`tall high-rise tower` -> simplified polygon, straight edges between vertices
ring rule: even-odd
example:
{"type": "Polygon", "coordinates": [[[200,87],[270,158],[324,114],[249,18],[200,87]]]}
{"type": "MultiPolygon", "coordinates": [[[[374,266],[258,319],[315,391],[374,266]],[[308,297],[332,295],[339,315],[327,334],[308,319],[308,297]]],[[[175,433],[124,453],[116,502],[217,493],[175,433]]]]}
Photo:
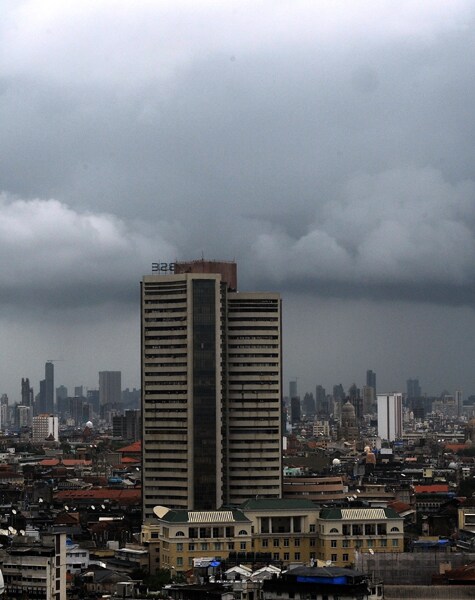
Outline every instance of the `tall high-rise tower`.
{"type": "Polygon", "coordinates": [[[143,516],[146,521],[153,516],[153,507],[160,504],[173,508],[213,509],[225,504],[239,504],[252,497],[280,498],[282,485],[281,428],[282,367],[281,362],[281,301],[278,293],[236,292],[236,263],[195,261],[176,264],[172,274],[144,276],[141,287],[142,309],[142,370],[143,516]]]}
{"type": "Polygon", "coordinates": [[[367,370],[366,373],[366,387],[370,387],[374,389],[375,396],[376,394],[376,374],[375,372],[371,370],[367,370]]]}
{"type": "Polygon", "coordinates": [[[101,416],[105,417],[108,411],[112,409],[119,408],[121,404],[121,371],[101,371],[99,374],[99,399],[101,416]]]}
{"type": "Polygon", "coordinates": [[[45,364],[45,376],[44,399],[44,409],[45,413],[52,414],[54,411],[54,394],[55,390],[54,385],[54,363],[51,361],[47,361],[45,364]]]}

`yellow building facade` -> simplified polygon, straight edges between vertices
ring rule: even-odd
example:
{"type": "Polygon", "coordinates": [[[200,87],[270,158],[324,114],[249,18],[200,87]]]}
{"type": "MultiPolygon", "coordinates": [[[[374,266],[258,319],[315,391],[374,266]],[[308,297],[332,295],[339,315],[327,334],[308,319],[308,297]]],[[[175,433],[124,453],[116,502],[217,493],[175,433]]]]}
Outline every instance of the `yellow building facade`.
{"type": "Polygon", "coordinates": [[[375,508],[357,507],[355,508],[332,508],[324,509],[320,512],[318,525],[317,558],[322,561],[329,561],[335,566],[345,567],[355,564],[355,552],[382,553],[404,552],[404,531],[403,526],[404,520],[395,510],[388,508],[375,508]]]}

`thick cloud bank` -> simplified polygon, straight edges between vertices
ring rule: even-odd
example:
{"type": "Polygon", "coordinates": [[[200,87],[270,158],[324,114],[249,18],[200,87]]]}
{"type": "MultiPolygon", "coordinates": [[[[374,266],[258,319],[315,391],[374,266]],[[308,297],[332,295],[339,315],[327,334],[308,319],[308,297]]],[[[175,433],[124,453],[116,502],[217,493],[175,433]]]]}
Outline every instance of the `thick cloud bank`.
{"type": "Polygon", "coordinates": [[[427,296],[421,293],[419,299],[427,301],[441,301],[440,291],[445,287],[446,302],[456,302],[473,301],[472,293],[475,287],[475,184],[471,180],[452,185],[445,181],[437,171],[428,169],[397,169],[373,176],[357,176],[344,185],[338,200],[321,206],[306,234],[295,240],[284,233],[272,232],[259,235],[254,247],[258,263],[271,280],[284,285],[311,287],[317,292],[327,285],[344,288],[355,285],[369,297],[389,285],[392,299],[405,298],[412,287],[414,296],[421,290],[426,290],[427,296]],[[438,291],[435,297],[430,294],[431,285],[438,291]]]}
{"type": "Polygon", "coordinates": [[[141,273],[149,269],[150,257],[174,256],[175,250],[157,234],[151,237],[110,214],[78,212],[56,200],[26,200],[12,199],[4,194],[0,196],[0,270],[1,276],[0,297],[4,302],[17,306],[54,309],[77,305],[130,301],[138,284],[141,273]]]}

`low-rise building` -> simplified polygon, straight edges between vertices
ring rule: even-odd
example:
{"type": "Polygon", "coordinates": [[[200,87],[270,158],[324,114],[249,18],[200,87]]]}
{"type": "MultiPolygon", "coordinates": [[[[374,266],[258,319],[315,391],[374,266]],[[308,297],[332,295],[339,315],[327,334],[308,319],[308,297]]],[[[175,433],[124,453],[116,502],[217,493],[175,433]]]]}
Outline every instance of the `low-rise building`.
{"type": "Polygon", "coordinates": [[[318,551],[317,558],[324,561],[331,561],[332,565],[343,567],[355,564],[355,552],[383,553],[388,552],[392,553],[404,551],[404,519],[395,510],[388,508],[372,508],[356,507],[354,508],[330,508],[324,509],[320,512],[318,526],[318,551]]]}
{"type": "Polygon", "coordinates": [[[311,501],[306,499],[271,499],[257,498],[246,501],[241,507],[244,514],[252,523],[252,531],[253,551],[257,553],[270,553],[272,561],[279,562],[285,565],[296,563],[303,564],[317,558],[316,537],[317,522],[319,511],[318,507],[311,501]]]}
{"type": "Polygon", "coordinates": [[[39,540],[20,536],[14,539],[14,543],[7,550],[2,568],[4,577],[6,596],[12,598],[34,598],[38,600],[66,600],[66,534],[55,533],[57,534],[43,534],[39,540]]]}
{"type": "Polygon", "coordinates": [[[250,553],[252,549],[251,521],[239,510],[194,511],[190,510],[171,510],[162,506],[158,506],[153,509],[157,519],[156,527],[149,525],[142,531],[142,541],[148,544],[150,553],[151,569],[162,568],[178,572],[184,572],[193,566],[193,559],[205,556],[212,556],[218,560],[227,559],[231,552],[250,553]],[[158,554],[158,564],[153,565],[152,561],[158,554]]]}

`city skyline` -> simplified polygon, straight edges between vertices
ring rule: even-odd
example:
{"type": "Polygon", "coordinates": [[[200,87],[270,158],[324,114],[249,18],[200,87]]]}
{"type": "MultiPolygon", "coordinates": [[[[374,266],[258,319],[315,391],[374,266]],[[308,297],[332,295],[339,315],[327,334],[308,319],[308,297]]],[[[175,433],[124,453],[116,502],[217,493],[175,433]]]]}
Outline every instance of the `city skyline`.
{"type": "Polygon", "coordinates": [[[406,379],[417,378],[428,395],[461,389],[466,397],[474,392],[475,191],[472,100],[475,32],[475,6],[469,0],[404,2],[365,0],[358,2],[278,2],[201,2],[67,3],[50,0],[39,11],[33,1],[6,2],[0,29],[0,142],[4,159],[0,165],[0,391],[19,401],[21,378],[28,377],[37,395],[47,358],[64,359],[54,367],[57,384],[96,388],[98,371],[122,370],[124,387],[139,387],[139,282],[155,262],[207,258],[239,261],[241,287],[281,293],[283,299],[284,381],[297,377],[302,392],[339,383],[363,385],[367,368],[378,374],[378,392],[404,391],[406,379]]]}

